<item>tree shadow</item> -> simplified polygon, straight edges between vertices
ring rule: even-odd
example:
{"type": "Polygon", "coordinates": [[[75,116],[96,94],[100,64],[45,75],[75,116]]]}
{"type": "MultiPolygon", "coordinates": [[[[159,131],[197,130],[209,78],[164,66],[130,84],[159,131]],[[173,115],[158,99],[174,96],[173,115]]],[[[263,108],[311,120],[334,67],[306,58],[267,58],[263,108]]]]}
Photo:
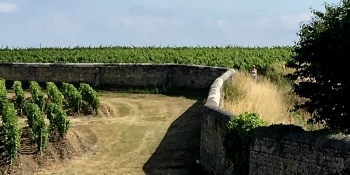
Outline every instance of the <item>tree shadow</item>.
{"type": "Polygon", "coordinates": [[[190,175],[204,174],[204,173],[200,165],[195,162],[199,157],[200,144],[201,122],[201,109],[203,105],[201,101],[199,100],[190,107],[171,124],[167,131],[167,132],[158,147],[153,154],[143,166],[143,171],[148,175],[173,175],[178,174],[185,175],[189,174],[190,175]]]}

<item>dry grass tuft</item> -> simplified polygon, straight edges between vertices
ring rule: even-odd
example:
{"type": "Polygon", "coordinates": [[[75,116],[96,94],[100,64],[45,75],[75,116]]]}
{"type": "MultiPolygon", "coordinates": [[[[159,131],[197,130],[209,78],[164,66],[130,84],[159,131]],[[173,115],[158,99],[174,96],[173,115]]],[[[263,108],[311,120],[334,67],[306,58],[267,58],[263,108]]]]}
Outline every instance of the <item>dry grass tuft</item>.
{"type": "Polygon", "coordinates": [[[244,112],[255,112],[259,114],[262,119],[270,124],[275,123],[279,123],[290,124],[291,120],[289,116],[288,107],[285,103],[283,96],[283,92],[279,91],[277,87],[266,79],[259,77],[259,80],[256,82],[253,81],[249,74],[242,72],[236,72],[233,83],[236,88],[241,95],[234,99],[229,102],[225,103],[224,108],[237,114],[244,112]]]}
{"type": "Polygon", "coordinates": [[[226,99],[224,106],[225,109],[234,113],[235,114],[239,114],[245,112],[255,112],[259,114],[261,118],[269,124],[293,124],[298,125],[302,127],[306,130],[313,130],[322,128],[322,125],[311,125],[306,122],[310,115],[306,113],[291,113],[290,110],[293,106],[294,102],[297,97],[291,93],[291,86],[278,87],[266,78],[264,77],[258,77],[257,82],[254,82],[250,74],[246,72],[242,72],[236,71],[232,87],[234,90],[233,97],[226,99]]]}

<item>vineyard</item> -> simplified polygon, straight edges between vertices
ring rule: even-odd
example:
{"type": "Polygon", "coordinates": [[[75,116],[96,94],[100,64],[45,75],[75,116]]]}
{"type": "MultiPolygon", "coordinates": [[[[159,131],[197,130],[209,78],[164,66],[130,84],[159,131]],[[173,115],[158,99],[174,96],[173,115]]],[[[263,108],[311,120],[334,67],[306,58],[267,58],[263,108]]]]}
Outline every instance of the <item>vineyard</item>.
{"type": "Polygon", "coordinates": [[[273,47],[251,48],[226,46],[228,47],[101,47],[97,48],[87,47],[61,48],[28,48],[24,49],[14,48],[0,48],[0,62],[15,62],[38,63],[167,63],[190,64],[210,66],[227,67],[244,70],[249,70],[254,63],[260,70],[270,69],[271,64],[288,61],[292,55],[292,48],[288,47],[273,47]]]}
{"type": "MultiPolygon", "coordinates": [[[[44,91],[35,80],[30,82],[28,90],[31,95],[28,99],[24,94],[21,82],[15,81],[12,87],[15,94],[13,98],[7,98],[5,80],[1,80],[0,87],[0,110],[2,121],[0,125],[0,149],[9,165],[17,158],[22,145],[20,140],[24,132],[28,132],[30,143],[35,146],[36,153],[42,153],[45,149],[50,151],[52,134],[59,139],[68,139],[74,130],[90,133],[85,136],[87,140],[96,138],[97,149],[100,154],[97,162],[106,162],[101,165],[97,165],[94,157],[94,161],[85,161],[81,164],[72,164],[67,167],[67,173],[72,171],[96,173],[100,167],[99,172],[104,172],[111,174],[120,174],[127,173],[128,167],[135,167],[150,166],[150,169],[163,169],[163,162],[169,167],[179,167],[173,162],[166,161],[172,156],[163,154],[169,147],[174,148],[173,152],[182,151],[174,154],[182,154],[184,146],[190,148],[187,155],[193,155],[194,145],[188,143],[198,137],[195,132],[188,132],[187,128],[195,129],[181,124],[183,122],[174,122],[176,130],[183,127],[182,132],[173,132],[180,134],[175,139],[164,143],[164,150],[160,149],[158,154],[152,154],[157,147],[161,147],[162,137],[167,131],[173,120],[193,119],[192,124],[200,128],[198,119],[192,117],[197,110],[196,105],[189,110],[178,111],[174,109],[182,109],[183,99],[179,99],[179,104],[172,104],[173,100],[162,100],[156,99],[151,102],[124,98],[119,101],[113,98],[112,105],[117,112],[119,116],[128,116],[105,121],[98,125],[92,124],[76,124],[75,119],[70,120],[68,116],[75,115],[85,115],[87,110],[96,115],[105,113],[100,106],[100,100],[95,90],[87,84],[81,83],[78,87],[68,83],[63,83],[59,86],[52,82],[47,82],[44,91]],[[19,122],[20,116],[26,117],[26,128],[19,122]],[[139,162],[146,162],[149,156],[151,164],[147,165],[139,162]],[[109,163],[117,164],[121,168],[112,167],[109,163]],[[184,134],[189,142],[182,142],[184,134]],[[174,112],[158,114],[169,110],[174,112]],[[106,160],[106,156],[115,158],[106,160]],[[162,105],[165,110],[160,110],[162,105]],[[193,136],[187,138],[189,134],[193,136]],[[110,122],[115,120],[119,122],[110,122]],[[168,125],[164,124],[165,120],[168,125]],[[162,130],[162,134],[158,133],[162,130]]],[[[0,48],[0,63],[14,63],[18,62],[29,63],[175,63],[179,64],[227,67],[242,70],[249,70],[254,64],[262,75],[264,71],[273,69],[275,63],[282,64],[289,60],[293,53],[290,47],[255,48],[237,47],[228,46],[228,47],[139,47],[101,47],[97,48],[85,47],[63,48],[0,48]]],[[[129,171],[150,171],[133,168],[129,171]]],[[[101,93],[102,100],[107,100],[101,93]]],[[[173,168],[177,171],[182,168],[173,168]]],[[[187,159],[192,161],[193,157],[187,159]]],[[[193,103],[189,102],[189,107],[193,103]]]]}
{"type": "Polygon", "coordinates": [[[38,150],[36,151],[41,153],[47,147],[50,135],[51,134],[58,134],[61,140],[65,137],[70,126],[70,121],[67,116],[67,111],[74,111],[79,115],[83,108],[91,108],[95,114],[98,114],[98,109],[100,105],[100,100],[95,90],[91,88],[89,84],[81,83],[78,89],[71,84],[67,83],[63,83],[61,90],[52,82],[46,82],[46,90],[47,94],[46,97],[42,89],[36,81],[30,81],[29,91],[32,97],[26,98],[20,81],[14,81],[12,88],[15,93],[14,98],[7,98],[7,91],[4,79],[0,79],[0,108],[2,125],[0,125],[0,132],[4,139],[0,141],[3,146],[4,157],[12,164],[13,160],[18,156],[18,152],[21,146],[20,143],[22,128],[19,122],[19,116],[26,116],[26,123],[29,127],[30,139],[31,144],[37,145],[38,150]],[[45,119],[48,119],[49,123],[45,122],[45,119]]]}

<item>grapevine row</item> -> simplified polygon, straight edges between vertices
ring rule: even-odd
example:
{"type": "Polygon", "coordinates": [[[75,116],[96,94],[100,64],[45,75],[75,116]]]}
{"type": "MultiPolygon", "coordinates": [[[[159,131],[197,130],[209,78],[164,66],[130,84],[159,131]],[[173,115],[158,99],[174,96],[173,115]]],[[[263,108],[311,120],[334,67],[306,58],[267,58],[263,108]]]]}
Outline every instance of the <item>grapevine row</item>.
{"type": "Polygon", "coordinates": [[[0,108],[2,108],[3,103],[6,103],[7,101],[7,93],[6,88],[5,81],[4,79],[0,79],[0,108]]]}
{"type": "MultiPolygon", "coordinates": [[[[38,83],[34,81],[30,81],[30,91],[34,102],[27,102],[23,91],[21,81],[15,81],[12,87],[15,92],[15,96],[14,103],[10,103],[7,99],[7,93],[4,79],[0,79],[0,96],[2,120],[2,126],[1,130],[4,135],[4,155],[10,159],[12,165],[12,160],[17,157],[20,148],[21,128],[18,121],[16,108],[24,110],[27,117],[27,122],[29,129],[31,142],[37,144],[40,151],[41,151],[47,147],[49,131],[54,131],[59,134],[60,138],[64,138],[66,135],[71,123],[68,118],[66,112],[63,108],[62,99],[63,101],[62,94],[53,82],[46,82],[48,96],[50,103],[45,104],[44,96],[38,83]],[[43,109],[46,115],[49,120],[50,124],[48,125],[45,123],[43,109]]],[[[80,109],[83,97],[82,94],[84,94],[84,98],[93,108],[96,112],[99,105],[99,100],[95,91],[87,84],[81,84],[78,91],[73,85],[66,83],[63,86],[65,90],[63,94],[74,100],[68,100],[71,106],[80,106],[76,109],[80,109]],[[76,104],[72,102],[77,102],[76,104]]]]}
{"type": "Polygon", "coordinates": [[[10,164],[12,164],[12,160],[17,157],[18,151],[20,147],[21,128],[20,127],[18,122],[17,113],[16,111],[13,103],[9,103],[7,99],[7,93],[4,79],[0,79],[0,102],[2,121],[2,132],[4,135],[4,152],[3,154],[8,158],[10,158],[10,164]]]}
{"type": "Polygon", "coordinates": [[[4,155],[8,158],[10,158],[11,162],[10,164],[12,164],[12,160],[17,157],[18,152],[20,148],[21,129],[18,120],[17,113],[15,109],[14,104],[12,103],[4,102],[2,108],[2,122],[3,126],[2,127],[2,131],[5,137],[4,142],[4,155]]]}
{"type": "Polygon", "coordinates": [[[90,85],[85,83],[81,83],[79,87],[79,92],[81,93],[83,100],[90,104],[94,111],[98,114],[98,109],[100,105],[100,101],[98,96],[96,92],[90,85]]]}
{"type": "Polygon", "coordinates": [[[62,99],[62,94],[57,87],[53,82],[46,82],[47,92],[48,97],[51,101],[51,102],[56,104],[61,107],[63,106],[62,99]]]}
{"type": "Polygon", "coordinates": [[[280,62],[285,62],[289,60],[293,54],[291,47],[258,47],[254,48],[230,46],[224,47],[144,47],[117,47],[102,47],[96,48],[86,47],[64,48],[36,48],[18,49],[4,48],[0,49],[0,62],[25,62],[60,63],[167,63],[190,64],[212,66],[227,67],[244,70],[249,70],[254,63],[258,69],[268,69],[273,63],[280,62]]]}
{"type": "Polygon", "coordinates": [[[22,88],[22,83],[19,81],[14,81],[13,85],[12,87],[15,92],[15,104],[18,109],[20,109],[20,112],[22,116],[23,114],[23,110],[25,106],[25,97],[24,92],[22,88]]]}
{"type": "Polygon", "coordinates": [[[30,130],[31,142],[34,143],[36,143],[39,147],[39,149],[40,151],[46,148],[47,147],[48,137],[48,128],[44,120],[44,116],[42,111],[37,104],[33,103],[28,103],[26,104],[27,122],[28,123],[30,130]]]}
{"type": "Polygon", "coordinates": [[[63,83],[62,88],[62,93],[65,99],[67,100],[68,106],[72,107],[74,111],[79,113],[80,109],[81,111],[82,103],[82,96],[78,90],[71,84],[67,83],[63,83]]]}
{"type": "Polygon", "coordinates": [[[55,103],[49,103],[47,104],[46,115],[50,122],[50,130],[52,130],[58,132],[61,138],[64,138],[70,126],[70,121],[67,117],[66,113],[62,108],[62,106],[60,106],[55,103]]]}
{"type": "Polygon", "coordinates": [[[2,131],[5,136],[5,150],[4,154],[11,159],[11,160],[17,156],[20,144],[21,129],[18,120],[16,108],[24,110],[27,117],[27,125],[28,123],[32,143],[36,143],[41,151],[47,147],[49,131],[54,131],[58,133],[61,138],[65,137],[71,124],[63,107],[63,101],[62,94],[67,100],[69,105],[78,111],[82,108],[82,100],[86,101],[91,106],[97,114],[100,104],[96,91],[87,84],[81,83],[78,90],[71,84],[67,83],[63,83],[62,93],[53,82],[46,82],[48,97],[50,102],[45,105],[44,95],[38,83],[31,80],[29,89],[32,96],[33,102],[27,102],[23,91],[21,81],[15,81],[12,87],[15,92],[15,97],[14,104],[8,102],[6,95],[7,95],[5,83],[5,79],[0,79],[0,97],[3,128],[2,126],[2,131]],[[44,115],[43,110],[50,122],[48,126],[44,120],[44,115]]]}
{"type": "Polygon", "coordinates": [[[29,89],[33,99],[34,103],[38,105],[41,110],[43,110],[45,106],[44,94],[43,93],[40,86],[39,85],[36,81],[32,81],[31,80],[29,89]]]}

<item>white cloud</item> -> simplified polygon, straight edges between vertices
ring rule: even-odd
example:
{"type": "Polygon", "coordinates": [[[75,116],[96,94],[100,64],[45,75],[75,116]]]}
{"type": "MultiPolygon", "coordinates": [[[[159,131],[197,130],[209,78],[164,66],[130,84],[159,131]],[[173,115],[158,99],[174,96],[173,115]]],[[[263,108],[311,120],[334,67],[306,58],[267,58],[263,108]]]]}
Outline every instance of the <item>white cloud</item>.
{"type": "Polygon", "coordinates": [[[57,34],[65,34],[69,33],[74,34],[78,33],[82,30],[83,26],[79,23],[79,21],[74,19],[73,17],[67,16],[63,14],[57,14],[53,16],[52,21],[47,23],[47,27],[57,34]]]}
{"type": "Polygon", "coordinates": [[[2,3],[0,1],[0,13],[9,13],[14,11],[17,7],[17,5],[13,3],[6,3],[8,2],[2,3]]]}
{"type": "Polygon", "coordinates": [[[304,14],[292,15],[286,15],[280,16],[279,20],[286,26],[290,29],[294,30],[299,28],[300,23],[304,22],[308,22],[312,18],[313,14],[311,13],[302,13],[304,14]]]}
{"type": "MultiPolygon", "coordinates": [[[[285,31],[293,31],[297,32],[299,29],[300,23],[304,22],[308,22],[312,18],[313,14],[311,13],[301,13],[303,14],[291,15],[285,15],[277,16],[271,15],[261,16],[256,18],[248,19],[244,19],[236,21],[235,23],[238,28],[243,31],[247,31],[247,29],[253,29],[257,31],[260,30],[275,32],[280,31],[278,32],[285,31]]],[[[231,22],[231,26],[233,25],[231,22]]]]}
{"type": "Polygon", "coordinates": [[[180,18],[172,17],[156,17],[150,16],[130,15],[123,15],[125,16],[113,17],[115,19],[110,19],[109,22],[109,26],[113,28],[118,28],[125,29],[138,34],[143,35],[154,34],[158,34],[177,31],[179,32],[184,30],[186,25],[188,22],[185,20],[180,18]]]}
{"type": "Polygon", "coordinates": [[[214,29],[218,29],[222,31],[225,31],[231,28],[232,26],[232,25],[229,21],[221,19],[217,20],[211,19],[207,19],[206,22],[205,26],[208,28],[214,29]]]}
{"type": "Polygon", "coordinates": [[[109,19],[109,28],[114,28],[121,32],[125,32],[132,33],[133,40],[151,41],[155,43],[182,43],[194,45],[203,45],[203,43],[211,43],[209,45],[223,45],[227,44],[250,45],[267,45],[276,45],[281,44],[286,45],[285,43],[291,44],[299,28],[299,24],[304,21],[305,22],[311,19],[312,15],[311,13],[299,13],[301,14],[288,15],[275,15],[271,14],[263,15],[257,17],[229,19],[222,18],[180,17],[166,17],[128,14],[130,15],[120,15],[109,19]]]}

